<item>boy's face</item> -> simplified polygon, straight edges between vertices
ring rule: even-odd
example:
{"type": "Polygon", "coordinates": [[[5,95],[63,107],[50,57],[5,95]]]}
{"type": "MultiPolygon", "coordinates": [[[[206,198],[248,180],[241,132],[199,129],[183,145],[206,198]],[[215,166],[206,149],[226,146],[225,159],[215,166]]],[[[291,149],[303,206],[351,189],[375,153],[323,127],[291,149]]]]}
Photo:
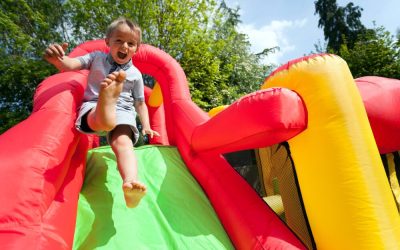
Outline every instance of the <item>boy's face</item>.
{"type": "Polygon", "coordinates": [[[119,64],[125,64],[130,60],[137,50],[138,46],[137,38],[137,34],[132,30],[131,30],[127,24],[121,24],[116,27],[116,29],[111,33],[110,37],[105,39],[106,43],[110,48],[110,53],[115,62],[119,64]]]}

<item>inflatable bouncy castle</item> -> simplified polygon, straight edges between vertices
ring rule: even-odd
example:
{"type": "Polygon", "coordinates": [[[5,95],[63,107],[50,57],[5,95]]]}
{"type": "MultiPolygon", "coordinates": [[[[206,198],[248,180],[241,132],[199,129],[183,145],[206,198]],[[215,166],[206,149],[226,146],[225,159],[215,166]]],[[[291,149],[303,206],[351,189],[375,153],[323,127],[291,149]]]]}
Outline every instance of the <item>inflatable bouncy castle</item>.
{"type": "MultiPolygon", "coordinates": [[[[335,55],[315,55],[294,60],[279,68],[266,78],[261,90],[244,96],[230,105],[222,108],[210,116],[192,102],[184,72],[176,61],[166,53],[149,45],[142,45],[132,61],[141,72],[154,78],[157,83],[153,89],[146,89],[146,100],[148,104],[152,128],[160,132],[161,136],[150,140],[150,145],[135,148],[138,157],[139,177],[148,187],[148,193],[136,209],[128,209],[125,205],[114,155],[108,146],[99,147],[98,137],[80,134],[75,130],[74,123],[86,83],[87,71],[63,72],[46,78],[36,90],[32,115],[0,136],[0,249],[400,249],[400,217],[397,205],[400,198],[398,183],[400,160],[398,152],[400,148],[400,80],[377,77],[365,77],[354,80],[345,62],[335,55]],[[249,184],[230,160],[232,152],[242,152],[246,150],[256,152],[259,185],[263,191],[259,193],[249,184]]],[[[69,56],[77,56],[96,50],[109,51],[102,39],[81,44],[69,56]]]]}

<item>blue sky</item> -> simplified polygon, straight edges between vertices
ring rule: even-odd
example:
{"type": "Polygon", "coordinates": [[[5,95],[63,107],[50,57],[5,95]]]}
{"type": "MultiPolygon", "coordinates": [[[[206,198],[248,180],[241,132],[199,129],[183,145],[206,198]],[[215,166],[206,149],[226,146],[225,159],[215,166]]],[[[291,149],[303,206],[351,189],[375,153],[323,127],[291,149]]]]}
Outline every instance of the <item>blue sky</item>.
{"type": "MultiPolygon", "coordinates": [[[[319,16],[315,15],[314,0],[225,0],[228,6],[232,8],[239,6],[242,23],[239,27],[240,32],[247,34],[252,45],[252,51],[256,53],[261,51],[265,48],[270,48],[275,46],[279,46],[281,50],[266,58],[267,63],[281,64],[304,55],[316,50],[314,44],[320,43],[324,44],[323,30],[318,27],[318,22],[319,16]]],[[[363,8],[361,20],[364,25],[368,28],[372,28],[374,20],[377,26],[383,26],[395,36],[396,30],[400,28],[400,0],[356,0],[352,1],[342,0],[337,0],[338,6],[345,6],[349,1],[363,8]]]]}

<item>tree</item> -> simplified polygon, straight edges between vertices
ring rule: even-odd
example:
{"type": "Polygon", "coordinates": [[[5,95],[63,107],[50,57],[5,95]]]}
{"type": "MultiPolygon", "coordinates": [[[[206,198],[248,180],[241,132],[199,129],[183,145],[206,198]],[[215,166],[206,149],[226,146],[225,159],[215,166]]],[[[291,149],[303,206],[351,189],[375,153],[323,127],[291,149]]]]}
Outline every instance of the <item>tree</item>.
{"type": "MultiPolygon", "coordinates": [[[[351,2],[344,7],[338,7],[335,0],[319,0],[315,2],[316,12],[320,15],[319,26],[324,28],[325,39],[327,42],[326,51],[340,56],[347,62],[352,73],[355,78],[363,76],[372,75],[394,78],[400,78],[400,44],[399,36],[397,33],[397,40],[387,31],[382,27],[370,29],[365,28],[362,24],[360,20],[362,8],[355,6],[351,2]]],[[[321,45],[316,45],[317,52],[325,52],[321,45]]]]}
{"type": "Polygon", "coordinates": [[[355,5],[351,2],[344,7],[338,6],[336,0],[318,0],[314,2],[315,6],[315,14],[319,14],[320,18],[318,23],[318,27],[323,28],[325,40],[327,41],[327,50],[337,54],[342,44],[346,44],[350,50],[354,45],[359,35],[366,33],[366,29],[360,20],[363,9],[355,5]]]}
{"type": "Polygon", "coordinates": [[[227,82],[227,86],[230,90],[228,94],[225,97],[224,104],[230,103],[244,94],[256,91],[260,89],[260,85],[263,81],[267,73],[270,73],[274,65],[264,65],[261,60],[264,57],[273,52],[277,48],[267,48],[257,54],[252,53],[250,50],[251,45],[248,39],[247,35],[237,32],[238,26],[241,22],[239,12],[239,8],[234,9],[228,8],[223,0],[218,9],[221,18],[216,20],[213,30],[215,35],[214,48],[213,53],[220,59],[223,76],[227,82]]]}
{"type": "Polygon", "coordinates": [[[347,45],[343,44],[340,49],[339,53],[341,56],[347,63],[352,73],[355,78],[363,76],[372,75],[400,79],[400,43],[394,39],[392,35],[381,26],[374,29],[375,30],[359,37],[359,38],[355,43],[352,49],[349,49],[347,45]]]}
{"type": "Polygon", "coordinates": [[[0,87],[1,91],[0,102],[0,133],[4,132],[9,127],[27,117],[32,109],[32,98],[34,90],[39,83],[47,76],[54,72],[51,66],[47,64],[41,59],[41,55],[48,41],[60,40],[61,35],[62,11],[61,5],[63,1],[50,0],[36,1],[31,1],[19,0],[17,1],[5,0],[0,2],[0,55],[2,59],[0,62],[0,87]]]}

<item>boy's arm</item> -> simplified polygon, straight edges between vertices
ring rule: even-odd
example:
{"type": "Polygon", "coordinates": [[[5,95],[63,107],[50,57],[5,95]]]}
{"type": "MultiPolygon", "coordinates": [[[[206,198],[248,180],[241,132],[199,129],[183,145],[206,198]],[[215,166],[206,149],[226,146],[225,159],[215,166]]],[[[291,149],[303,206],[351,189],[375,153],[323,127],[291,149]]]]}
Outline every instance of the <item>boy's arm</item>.
{"type": "Polygon", "coordinates": [[[45,51],[44,58],[47,61],[51,64],[53,64],[58,70],[63,71],[69,71],[74,70],[81,69],[82,65],[80,61],[79,60],[75,58],[71,58],[65,55],[65,50],[67,49],[68,45],[67,43],[63,43],[62,45],[56,44],[52,44],[47,47],[45,51]]]}
{"type": "Polygon", "coordinates": [[[156,136],[160,136],[158,132],[151,129],[149,119],[148,110],[146,105],[144,101],[135,101],[135,108],[138,114],[143,128],[142,129],[142,133],[143,135],[148,134],[152,139],[154,135],[156,136]]]}

